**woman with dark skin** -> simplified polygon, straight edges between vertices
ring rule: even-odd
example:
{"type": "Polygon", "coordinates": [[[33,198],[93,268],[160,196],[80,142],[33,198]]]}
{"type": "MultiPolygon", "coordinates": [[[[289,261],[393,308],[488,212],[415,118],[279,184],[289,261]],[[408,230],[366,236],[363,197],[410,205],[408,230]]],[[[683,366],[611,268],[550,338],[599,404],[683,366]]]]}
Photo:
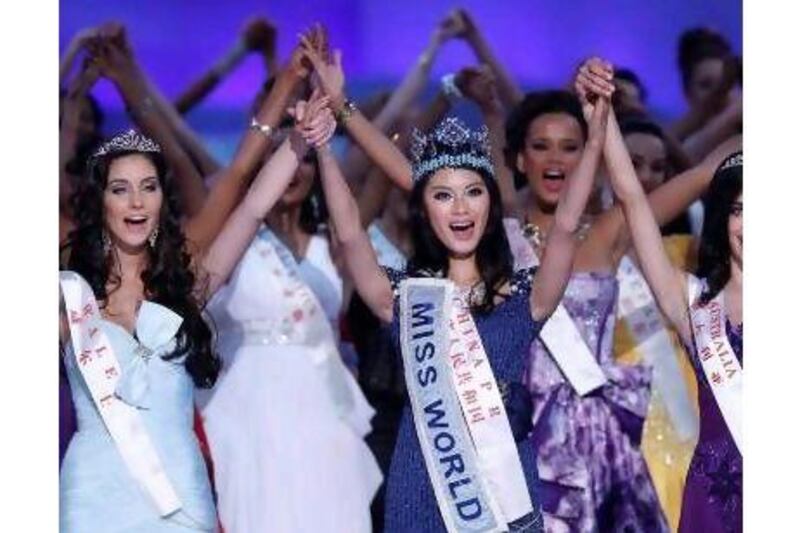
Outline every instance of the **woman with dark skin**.
{"type": "MultiPolygon", "coordinates": [[[[207,309],[216,326],[219,350],[227,371],[219,386],[197,395],[214,467],[220,519],[226,532],[277,531],[316,532],[324,525],[325,532],[370,533],[370,503],[381,480],[380,470],[364,440],[374,412],[344,364],[339,342],[339,321],[343,299],[343,280],[334,262],[332,240],[325,228],[325,212],[315,157],[311,151],[299,165],[288,186],[264,221],[225,287],[210,302],[207,309]],[[315,303],[295,317],[297,293],[315,303]],[[305,333],[323,329],[329,331],[322,344],[319,336],[305,333]],[[296,280],[290,287],[287,275],[296,280]]],[[[287,132],[282,129],[275,134],[279,138],[287,132]]]]}

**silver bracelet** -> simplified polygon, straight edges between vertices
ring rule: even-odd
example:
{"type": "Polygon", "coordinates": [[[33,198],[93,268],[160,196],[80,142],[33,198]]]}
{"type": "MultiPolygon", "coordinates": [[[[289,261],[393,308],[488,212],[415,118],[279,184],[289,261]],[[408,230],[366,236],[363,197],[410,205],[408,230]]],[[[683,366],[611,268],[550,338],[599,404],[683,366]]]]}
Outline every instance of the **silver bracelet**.
{"type": "Polygon", "coordinates": [[[271,126],[267,124],[263,124],[259,123],[255,117],[253,117],[250,124],[249,128],[252,130],[257,131],[261,133],[268,139],[272,136],[274,130],[271,126]]]}
{"type": "Polygon", "coordinates": [[[441,90],[444,95],[451,104],[455,104],[459,100],[464,98],[464,95],[455,83],[455,73],[448,73],[441,77],[441,90]]]}

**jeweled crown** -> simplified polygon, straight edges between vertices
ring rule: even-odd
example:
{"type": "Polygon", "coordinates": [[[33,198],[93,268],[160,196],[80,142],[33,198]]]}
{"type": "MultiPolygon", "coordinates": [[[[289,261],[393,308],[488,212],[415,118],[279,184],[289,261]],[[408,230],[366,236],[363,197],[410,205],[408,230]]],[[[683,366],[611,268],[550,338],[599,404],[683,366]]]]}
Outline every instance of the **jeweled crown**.
{"type": "Polygon", "coordinates": [[[118,152],[128,151],[137,152],[153,152],[160,153],[161,149],[159,145],[151,139],[133,129],[129,129],[128,131],[118,134],[100,146],[92,155],[92,157],[97,157],[118,152]]]}
{"type": "Polygon", "coordinates": [[[743,153],[741,151],[727,157],[723,162],[718,169],[718,172],[720,172],[730,168],[737,167],[743,167],[743,153]]]}
{"type": "Polygon", "coordinates": [[[433,131],[427,135],[414,128],[412,132],[412,143],[411,150],[413,179],[415,183],[443,168],[466,168],[471,170],[480,171],[494,177],[494,169],[489,155],[490,151],[488,136],[488,131],[485,125],[477,130],[472,130],[462,121],[455,117],[448,117],[439,123],[433,131]]]}

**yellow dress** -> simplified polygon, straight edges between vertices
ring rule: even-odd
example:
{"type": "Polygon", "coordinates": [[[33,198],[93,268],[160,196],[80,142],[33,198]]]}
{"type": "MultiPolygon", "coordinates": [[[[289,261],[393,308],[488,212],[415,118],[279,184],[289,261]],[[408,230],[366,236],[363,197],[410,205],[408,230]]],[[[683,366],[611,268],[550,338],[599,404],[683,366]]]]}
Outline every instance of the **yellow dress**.
{"type": "MultiPolygon", "coordinates": [[[[662,398],[657,390],[653,388],[651,400],[644,426],[641,448],[660,502],[672,531],[676,532],[679,524],[683,491],[686,475],[696,442],[696,437],[689,440],[682,440],[673,426],[662,398]]],[[[688,235],[675,235],[664,238],[664,246],[674,266],[693,272],[696,262],[696,253],[693,238],[688,235]]],[[[624,320],[619,319],[616,324],[614,339],[614,356],[617,361],[624,364],[639,364],[644,356],[637,348],[635,338],[624,320]]],[[[696,378],[690,362],[682,347],[677,335],[673,330],[671,334],[676,356],[683,372],[692,405],[697,409],[697,387],[696,378]]]]}

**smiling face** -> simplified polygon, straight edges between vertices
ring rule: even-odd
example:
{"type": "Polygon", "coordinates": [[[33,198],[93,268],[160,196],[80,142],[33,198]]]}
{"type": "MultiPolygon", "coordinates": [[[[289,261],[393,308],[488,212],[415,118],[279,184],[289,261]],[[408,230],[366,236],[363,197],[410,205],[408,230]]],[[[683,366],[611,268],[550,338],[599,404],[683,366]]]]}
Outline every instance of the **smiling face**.
{"type": "Polygon", "coordinates": [[[540,207],[549,211],[556,207],[566,177],[579,162],[584,143],[584,139],[580,124],[574,117],[566,113],[546,113],[535,118],[528,126],[523,149],[517,155],[516,165],[519,172],[525,174],[529,185],[540,207]]]}
{"type": "Polygon", "coordinates": [[[731,259],[740,266],[743,264],[743,203],[742,194],[739,194],[738,198],[732,203],[728,219],[728,238],[731,255],[731,259]]]}
{"type": "Polygon", "coordinates": [[[139,251],[147,245],[147,239],[159,225],[160,213],[164,199],[162,190],[155,165],[145,155],[132,154],[119,157],[113,160],[109,167],[107,182],[103,195],[105,227],[109,233],[113,244],[129,253],[139,251]]]}
{"type": "Polygon", "coordinates": [[[425,187],[423,198],[425,212],[434,234],[448,250],[451,256],[461,258],[473,255],[484,233],[489,215],[490,197],[487,187],[482,177],[476,172],[465,169],[443,168],[432,175],[425,187]]]}
{"type": "Polygon", "coordinates": [[[646,193],[650,192],[666,181],[667,159],[666,147],[663,141],[657,136],[645,133],[636,132],[625,135],[624,140],[629,153],[637,175],[646,193]]]}

